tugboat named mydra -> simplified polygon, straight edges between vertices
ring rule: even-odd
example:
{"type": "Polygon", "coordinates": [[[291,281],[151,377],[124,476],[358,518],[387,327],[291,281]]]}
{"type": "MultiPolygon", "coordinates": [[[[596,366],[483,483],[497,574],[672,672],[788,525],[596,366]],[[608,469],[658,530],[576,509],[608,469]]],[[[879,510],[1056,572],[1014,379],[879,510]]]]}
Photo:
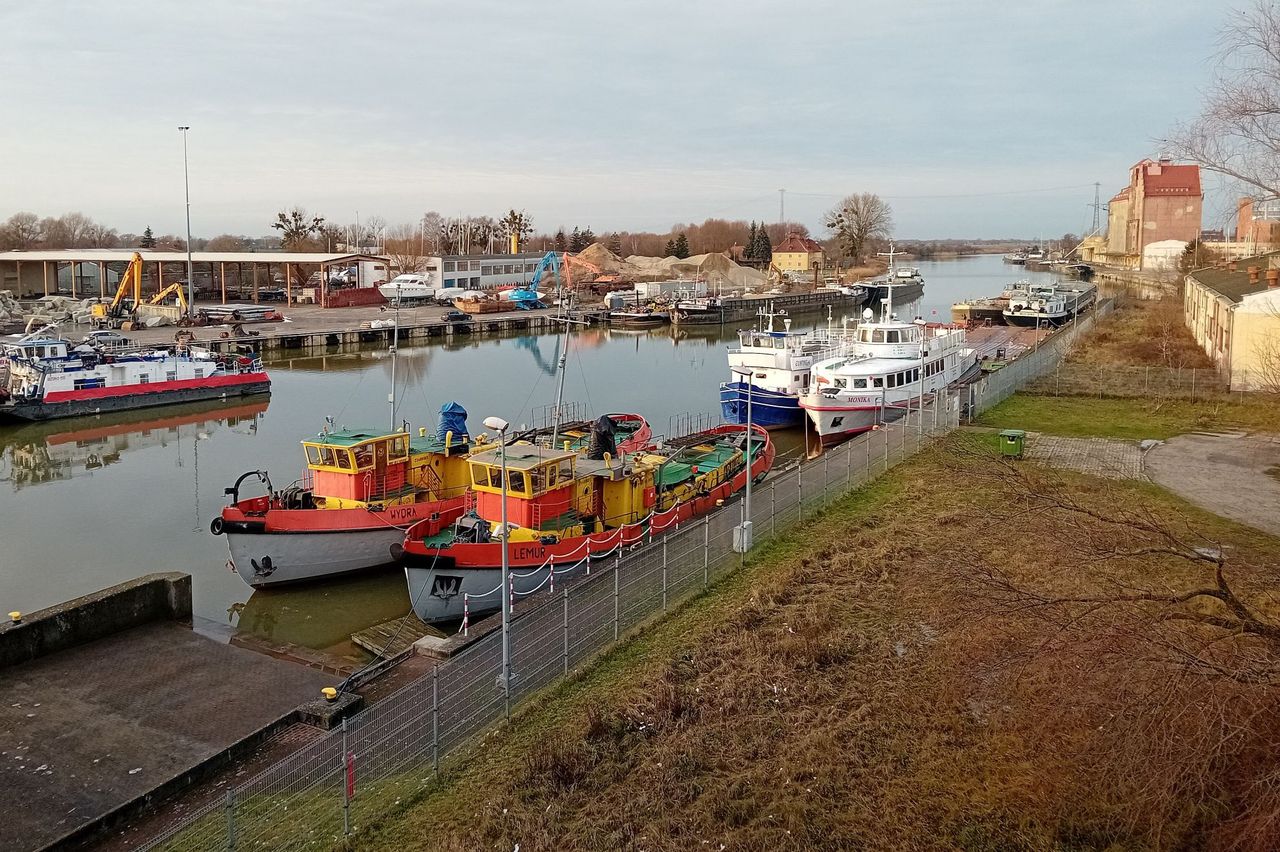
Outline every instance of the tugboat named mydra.
{"type": "Polygon", "coordinates": [[[553,577],[585,565],[590,558],[603,556],[714,510],[718,504],[745,487],[748,475],[760,480],[771,468],[775,453],[768,432],[762,428],[737,425],[725,425],[629,453],[612,453],[611,436],[597,435],[587,450],[559,450],[527,443],[510,443],[475,451],[467,458],[473,494],[466,513],[451,530],[423,521],[410,528],[397,554],[405,568],[413,610],[425,622],[451,621],[500,608],[502,548],[507,548],[512,595],[528,595],[555,581],[553,577]],[[502,524],[505,495],[507,524],[502,524]]]}
{"type": "Polygon", "coordinates": [[[231,501],[211,523],[211,533],[227,537],[232,567],[246,583],[255,588],[327,577],[391,565],[391,545],[398,545],[410,525],[421,524],[428,529],[448,529],[465,511],[470,478],[465,457],[474,447],[467,434],[466,411],[454,402],[443,406],[436,435],[356,429],[324,430],[314,439],[302,441],[307,463],[302,479],[276,491],[266,471],[250,471],[240,476],[226,492],[231,501]],[[257,478],[268,489],[265,495],[241,500],[240,489],[246,479],[257,478]]]}

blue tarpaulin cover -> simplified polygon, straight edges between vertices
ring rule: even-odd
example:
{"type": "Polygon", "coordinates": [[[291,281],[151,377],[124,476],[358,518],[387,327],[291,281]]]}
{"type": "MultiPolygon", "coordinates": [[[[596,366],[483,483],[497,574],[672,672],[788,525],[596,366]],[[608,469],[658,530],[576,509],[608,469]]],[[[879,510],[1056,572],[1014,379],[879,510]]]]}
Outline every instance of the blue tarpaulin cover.
{"type": "Polygon", "coordinates": [[[437,436],[439,440],[443,441],[447,433],[452,432],[456,441],[467,435],[467,428],[466,424],[467,412],[458,402],[448,402],[441,407],[437,436]]]}

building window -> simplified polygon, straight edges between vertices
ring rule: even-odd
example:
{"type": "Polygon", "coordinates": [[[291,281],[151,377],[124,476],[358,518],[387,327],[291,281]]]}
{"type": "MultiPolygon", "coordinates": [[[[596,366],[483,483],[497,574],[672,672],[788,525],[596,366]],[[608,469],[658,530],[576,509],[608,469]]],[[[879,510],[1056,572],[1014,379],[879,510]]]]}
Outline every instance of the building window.
{"type": "Polygon", "coordinates": [[[483,265],[481,269],[481,276],[490,276],[494,274],[494,267],[491,265],[483,265]]]}
{"type": "Polygon", "coordinates": [[[470,271],[476,272],[481,270],[482,265],[480,261],[470,261],[470,271]]]}
{"type": "Polygon", "coordinates": [[[514,268],[512,264],[504,264],[503,269],[503,274],[508,274],[506,275],[514,274],[514,268]]]}
{"type": "Polygon", "coordinates": [[[444,272],[452,272],[456,271],[456,261],[444,261],[444,272]]]}

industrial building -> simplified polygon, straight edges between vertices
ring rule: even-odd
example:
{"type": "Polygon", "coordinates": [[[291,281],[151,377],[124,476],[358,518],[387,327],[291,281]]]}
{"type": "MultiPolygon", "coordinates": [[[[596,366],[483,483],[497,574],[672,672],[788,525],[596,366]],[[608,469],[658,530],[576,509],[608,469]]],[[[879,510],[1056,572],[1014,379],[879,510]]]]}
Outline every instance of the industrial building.
{"type": "Polygon", "coordinates": [[[1108,230],[1105,262],[1110,265],[1133,269],[1144,269],[1147,262],[1159,262],[1170,253],[1169,240],[1185,244],[1200,238],[1203,196],[1198,165],[1175,164],[1168,158],[1156,160],[1145,159],[1131,167],[1129,184],[1112,197],[1108,206],[1108,230]],[[1155,243],[1165,244],[1156,251],[1148,252],[1147,247],[1155,243]]]}

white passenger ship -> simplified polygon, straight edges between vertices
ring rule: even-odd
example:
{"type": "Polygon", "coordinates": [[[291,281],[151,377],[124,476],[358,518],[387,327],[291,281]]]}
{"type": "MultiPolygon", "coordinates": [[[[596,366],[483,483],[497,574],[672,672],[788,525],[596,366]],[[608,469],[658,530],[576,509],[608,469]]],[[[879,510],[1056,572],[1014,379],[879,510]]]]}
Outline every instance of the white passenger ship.
{"type": "Polygon", "coordinates": [[[965,329],[947,325],[900,321],[886,312],[888,317],[879,322],[864,322],[856,328],[856,341],[848,353],[813,365],[810,386],[800,401],[822,445],[836,444],[881,423],[900,417],[907,407],[919,405],[922,398],[978,373],[976,351],[965,346],[965,329]]]}

